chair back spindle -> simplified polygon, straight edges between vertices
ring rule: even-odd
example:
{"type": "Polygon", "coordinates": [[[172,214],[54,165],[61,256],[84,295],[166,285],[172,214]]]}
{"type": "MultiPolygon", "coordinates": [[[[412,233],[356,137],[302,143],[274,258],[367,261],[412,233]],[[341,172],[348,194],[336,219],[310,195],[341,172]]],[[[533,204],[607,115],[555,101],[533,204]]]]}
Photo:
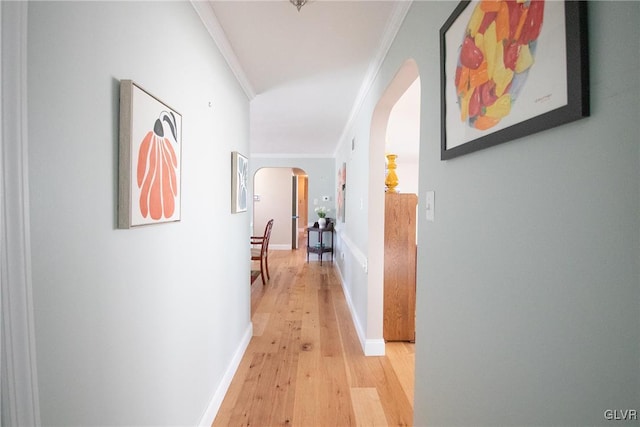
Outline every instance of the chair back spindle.
{"type": "Polygon", "coordinates": [[[260,272],[263,285],[265,285],[266,281],[270,279],[270,276],[268,266],[268,247],[272,228],[274,220],[270,219],[266,224],[263,236],[251,236],[250,241],[252,246],[251,253],[251,261],[260,261],[260,272]]]}

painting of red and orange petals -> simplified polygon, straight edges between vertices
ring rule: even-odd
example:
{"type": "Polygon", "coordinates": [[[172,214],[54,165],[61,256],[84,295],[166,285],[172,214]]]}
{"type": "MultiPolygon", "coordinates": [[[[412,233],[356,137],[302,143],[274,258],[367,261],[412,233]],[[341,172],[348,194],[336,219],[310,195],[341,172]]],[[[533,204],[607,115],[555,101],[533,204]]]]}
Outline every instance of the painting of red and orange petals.
{"type": "Polygon", "coordinates": [[[461,2],[441,30],[442,146],[442,160],[447,159],[588,116],[588,56],[586,26],[586,3],[578,1],[522,0],[476,0],[461,2]]]}
{"type": "Polygon", "coordinates": [[[120,133],[119,214],[118,223],[120,228],[128,228],[143,225],[166,222],[180,221],[181,142],[182,118],[180,114],[130,80],[121,80],[120,97],[120,133]]]}

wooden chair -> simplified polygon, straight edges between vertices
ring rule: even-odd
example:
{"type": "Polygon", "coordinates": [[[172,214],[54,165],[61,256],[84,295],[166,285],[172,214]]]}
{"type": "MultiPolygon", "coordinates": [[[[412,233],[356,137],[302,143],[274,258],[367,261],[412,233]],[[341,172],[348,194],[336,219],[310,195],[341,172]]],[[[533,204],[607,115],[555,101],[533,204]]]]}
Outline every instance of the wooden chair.
{"type": "Polygon", "coordinates": [[[250,241],[252,246],[251,251],[251,261],[260,261],[260,272],[263,284],[264,286],[269,278],[270,279],[268,264],[268,247],[272,228],[274,220],[270,219],[267,223],[263,236],[251,236],[250,241]],[[267,279],[265,280],[265,271],[267,279]]]}

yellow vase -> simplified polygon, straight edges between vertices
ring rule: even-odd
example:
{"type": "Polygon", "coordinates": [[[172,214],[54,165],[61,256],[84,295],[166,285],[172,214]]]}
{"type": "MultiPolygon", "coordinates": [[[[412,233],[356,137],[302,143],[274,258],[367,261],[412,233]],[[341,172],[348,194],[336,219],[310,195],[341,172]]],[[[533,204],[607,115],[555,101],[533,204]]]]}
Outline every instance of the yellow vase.
{"type": "Polygon", "coordinates": [[[395,188],[398,184],[398,178],[396,174],[395,170],[397,166],[395,162],[397,155],[393,154],[386,155],[388,162],[388,166],[387,164],[388,172],[385,181],[386,188],[386,192],[394,193],[396,192],[395,188]]]}

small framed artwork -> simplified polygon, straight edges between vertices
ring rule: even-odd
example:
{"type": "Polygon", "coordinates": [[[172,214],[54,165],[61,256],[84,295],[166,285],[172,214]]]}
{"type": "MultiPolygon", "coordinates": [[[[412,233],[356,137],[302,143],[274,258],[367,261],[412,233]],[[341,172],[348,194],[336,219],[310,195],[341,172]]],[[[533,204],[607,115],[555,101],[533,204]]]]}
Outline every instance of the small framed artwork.
{"type": "Polygon", "coordinates": [[[238,152],[234,151],[231,156],[232,166],[231,209],[232,213],[237,213],[247,211],[248,195],[248,159],[238,152]]]}
{"type": "Polygon", "coordinates": [[[499,0],[491,1],[463,0],[456,8],[440,30],[441,68],[441,159],[446,160],[580,119],[589,115],[589,74],[586,1],[566,1],[532,0],[521,1],[499,0]]]}
{"type": "Polygon", "coordinates": [[[337,182],[338,180],[337,195],[337,219],[342,222],[345,222],[346,191],[346,164],[347,163],[343,162],[342,167],[338,171],[337,182]]]}
{"type": "Polygon", "coordinates": [[[118,228],[128,228],[151,224],[179,221],[181,214],[181,174],[182,116],[175,110],[130,80],[121,80],[120,85],[119,167],[119,187],[118,228]]]}

